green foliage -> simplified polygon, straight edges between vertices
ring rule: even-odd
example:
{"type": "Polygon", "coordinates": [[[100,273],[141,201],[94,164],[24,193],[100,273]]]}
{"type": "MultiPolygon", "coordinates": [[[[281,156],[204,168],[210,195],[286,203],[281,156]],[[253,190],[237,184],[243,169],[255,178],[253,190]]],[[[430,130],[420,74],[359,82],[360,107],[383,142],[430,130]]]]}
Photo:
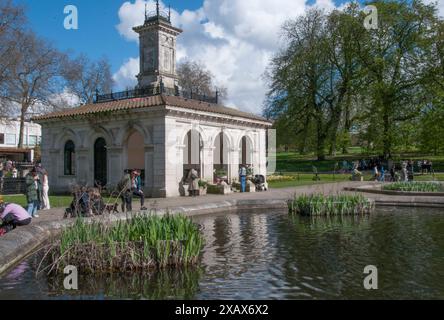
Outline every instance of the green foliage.
{"type": "Polygon", "coordinates": [[[198,182],[199,187],[202,188],[207,188],[208,186],[208,182],[204,180],[201,180],[201,178],[198,182]]]}
{"type": "Polygon", "coordinates": [[[378,29],[366,30],[363,25],[364,14],[354,2],[343,9],[326,13],[313,9],[297,19],[288,21],[282,28],[286,44],[273,59],[267,72],[270,88],[264,114],[276,120],[275,127],[278,132],[278,145],[294,146],[301,153],[314,152],[319,160],[325,160],[327,149],[332,156],[338,148],[345,150],[352,144],[351,134],[359,138],[360,145],[368,151],[389,157],[396,152],[417,150],[420,145],[423,149],[437,154],[444,149],[443,142],[429,137],[443,135],[443,121],[435,121],[442,118],[442,113],[429,111],[430,107],[439,108],[444,100],[444,22],[438,16],[434,5],[425,5],[423,1],[407,1],[380,0],[368,2],[378,8],[378,29]]]}
{"type": "Polygon", "coordinates": [[[374,210],[374,203],[361,195],[348,195],[344,194],[327,196],[322,194],[309,195],[295,196],[294,199],[289,201],[288,204],[290,214],[299,214],[305,216],[320,216],[343,215],[368,214],[374,210]]]}

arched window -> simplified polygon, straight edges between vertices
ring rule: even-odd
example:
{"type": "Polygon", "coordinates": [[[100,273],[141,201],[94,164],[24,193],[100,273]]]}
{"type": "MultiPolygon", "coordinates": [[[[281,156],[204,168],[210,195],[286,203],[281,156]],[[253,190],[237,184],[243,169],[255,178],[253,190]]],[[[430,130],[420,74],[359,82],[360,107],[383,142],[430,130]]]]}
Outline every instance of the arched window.
{"type": "Polygon", "coordinates": [[[64,174],[68,176],[76,175],[75,174],[75,145],[73,141],[70,140],[65,143],[64,154],[64,174]]]}

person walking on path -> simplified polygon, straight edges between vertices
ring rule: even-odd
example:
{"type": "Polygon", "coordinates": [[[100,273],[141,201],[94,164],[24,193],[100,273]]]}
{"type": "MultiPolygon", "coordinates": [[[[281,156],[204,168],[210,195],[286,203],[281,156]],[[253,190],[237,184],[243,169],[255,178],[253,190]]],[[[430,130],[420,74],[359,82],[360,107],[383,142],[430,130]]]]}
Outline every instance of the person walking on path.
{"type": "Polygon", "coordinates": [[[189,186],[189,190],[190,196],[194,197],[197,196],[197,192],[199,191],[199,176],[197,171],[193,168],[189,171],[188,178],[189,186]]]}
{"type": "Polygon", "coordinates": [[[0,217],[2,222],[0,226],[0,236],[1,236],[13,230],[18,226],[23,226],[31,224],[32,218],[25,209],[19,205],[11,203],[5,203],[0,195],[0,217]]]}
{"type": "Polygon", "coordinates": [[[121,209],[122,207],[122,212],[125,212],[125,208],[127,212],[133,211],[132,210],[132,185],[131,180],[132,182],[131,176],[128,170],[127,170],[118,185],[118,190],[119,188],[120,195],[122,202],[121,209]]]}
{"type": "Polygon", "coordinates": [[[133,196],[141,198],[140,199],[140,203],[141,209],[139,210],[146,211],[147,209],[144,205],[145,201],[145,197],[144,193],[142,189],[142,183],[140,175],[141,175],[139,171],[138,170],[134,170],[131,175],[132,181],[131,180],[132,186],[132,192],[133,196]]]}
{"type": "Polygon", "coordinates": [[[33,168],[30,173],[27,174],[26,179],[26,188],[27,192],[26,192],[28,207],[28,212],[31,217],[37,218],[40,216],[36,213],[40,209],[40,205],[42,201],[42,184],[36,168],[33,168]]]}
{"type": "Polygon", "coordinates": [[[242,165],[239,171],[239,175],[240,179],[239,179],[241,186],[241,192],[244,193],[246,192],[246,181],[247,171],[246,167],[242,165]]]}

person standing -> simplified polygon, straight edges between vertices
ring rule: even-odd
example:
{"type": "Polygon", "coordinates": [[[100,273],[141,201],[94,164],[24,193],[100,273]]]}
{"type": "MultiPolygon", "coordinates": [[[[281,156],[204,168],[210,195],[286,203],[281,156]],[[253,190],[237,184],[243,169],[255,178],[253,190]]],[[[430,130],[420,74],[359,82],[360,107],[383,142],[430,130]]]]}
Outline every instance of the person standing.
{"type": "Polygon", "coordinates": [[[121,209],[122,207],[122,212],[125,212],[125,208],[127,212],[133,211],[132,210],[132,185],[131,180],[132,182],[131,176],[128,170],[126,170],[124,175],[120,182],[119,181],[118,187],[120,194],[120,195],[122,202],[121,209]]]}
{"type": "Polygon", "coordinates": [[[48,171],[47,173],[46,169],[41,169],[42,183],[42,209],[44,210],[48,210],[52,207],[50,207],[49,193],[49,188],[48,171]]]}
{"type": "Polygon", "coordinates": [[[9,232],[14,229],[18,226],[23,226],[31,224],[32,218],[25,209],[19,205],[11,203],[5,203],[0,195],[0,216],[2,223],[0,226],[0,236],[4,234],[9,232]]]}
{"type": "Polygon", "coordinates": [[[378,181],[379,179],[379,173],[377,165],[375,163],[373,170],[374,177],[374,181],[378,181]]]}
{"type": "Polygon", "coordinates": [[[197,171],[193,168],[189,171],[188,177],[189,187],[189,195],[193,197],[197,196],[197,194],[199,190],[199,183],[198,185],[199,180],[199,176],[197,171]]]}
{"type": "Polygon", "coordinates": [[[140,199],[140,203],[141,209],[139,210],[145,211],[148,209],[144,206],[145,200],[145,198],[144,193],[142,189],[142,185],[141,176],[140,178],[141,173],[137,170],[134,170],[131,175],[132,179],[132,188],[133,196],[141,198],[140,199]]]}
{"type": "Polygon", "coordinates": [[[242,165],[239,171],[239,175],[240,179],[239,179],[241,186],[241,191],[242,193],[246,192],[246,180],[247,172],[246,167],[242,165]]]}
{"type": "Polygon", "coordinates": [[[37,218],[40,216],[36,213],[39,210],[42,199],[42,184],[36,168],[33,168],[30,173],[27,174],[26,178],[26,182],[27,194],[26,192],[28,207],[28,214],[32,217],[37,218]]]}

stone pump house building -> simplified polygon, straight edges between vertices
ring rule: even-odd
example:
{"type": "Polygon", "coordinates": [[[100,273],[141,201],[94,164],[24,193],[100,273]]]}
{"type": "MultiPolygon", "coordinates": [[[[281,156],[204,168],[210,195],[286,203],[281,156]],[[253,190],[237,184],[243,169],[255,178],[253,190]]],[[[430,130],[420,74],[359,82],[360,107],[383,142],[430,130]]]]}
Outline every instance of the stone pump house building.
{"type": "Polygon", "coordinates": [[[140,36],[140,72],[138,76],[138,85],[135,90],[96,96],[95,103],[40,116],[33,119],[42,126],[42,163],[49,173],[52,192],[67,192],[75,184],[94,186],[99,184],[111,188],[117,185],[126,169],[138,169],[142,172],[145,194],[154,197],[171,197],[180,195],[184,179],[191,168],[195,168],[202,180],[213,183],[218,173],[225,173],[229,183],[238,180],[239,165],[251,165],[255,174],[266,175],[266,135],[271,123],[264,118],[219,105],[216,97],[207,97],[180,90],[177,85],[176,64],[176,37],[183,31],[171,25],[170,15],[162,12],[157,5],[157,12],[150,16],[146,14],[145,24],[134,29],[140,36]]]}

